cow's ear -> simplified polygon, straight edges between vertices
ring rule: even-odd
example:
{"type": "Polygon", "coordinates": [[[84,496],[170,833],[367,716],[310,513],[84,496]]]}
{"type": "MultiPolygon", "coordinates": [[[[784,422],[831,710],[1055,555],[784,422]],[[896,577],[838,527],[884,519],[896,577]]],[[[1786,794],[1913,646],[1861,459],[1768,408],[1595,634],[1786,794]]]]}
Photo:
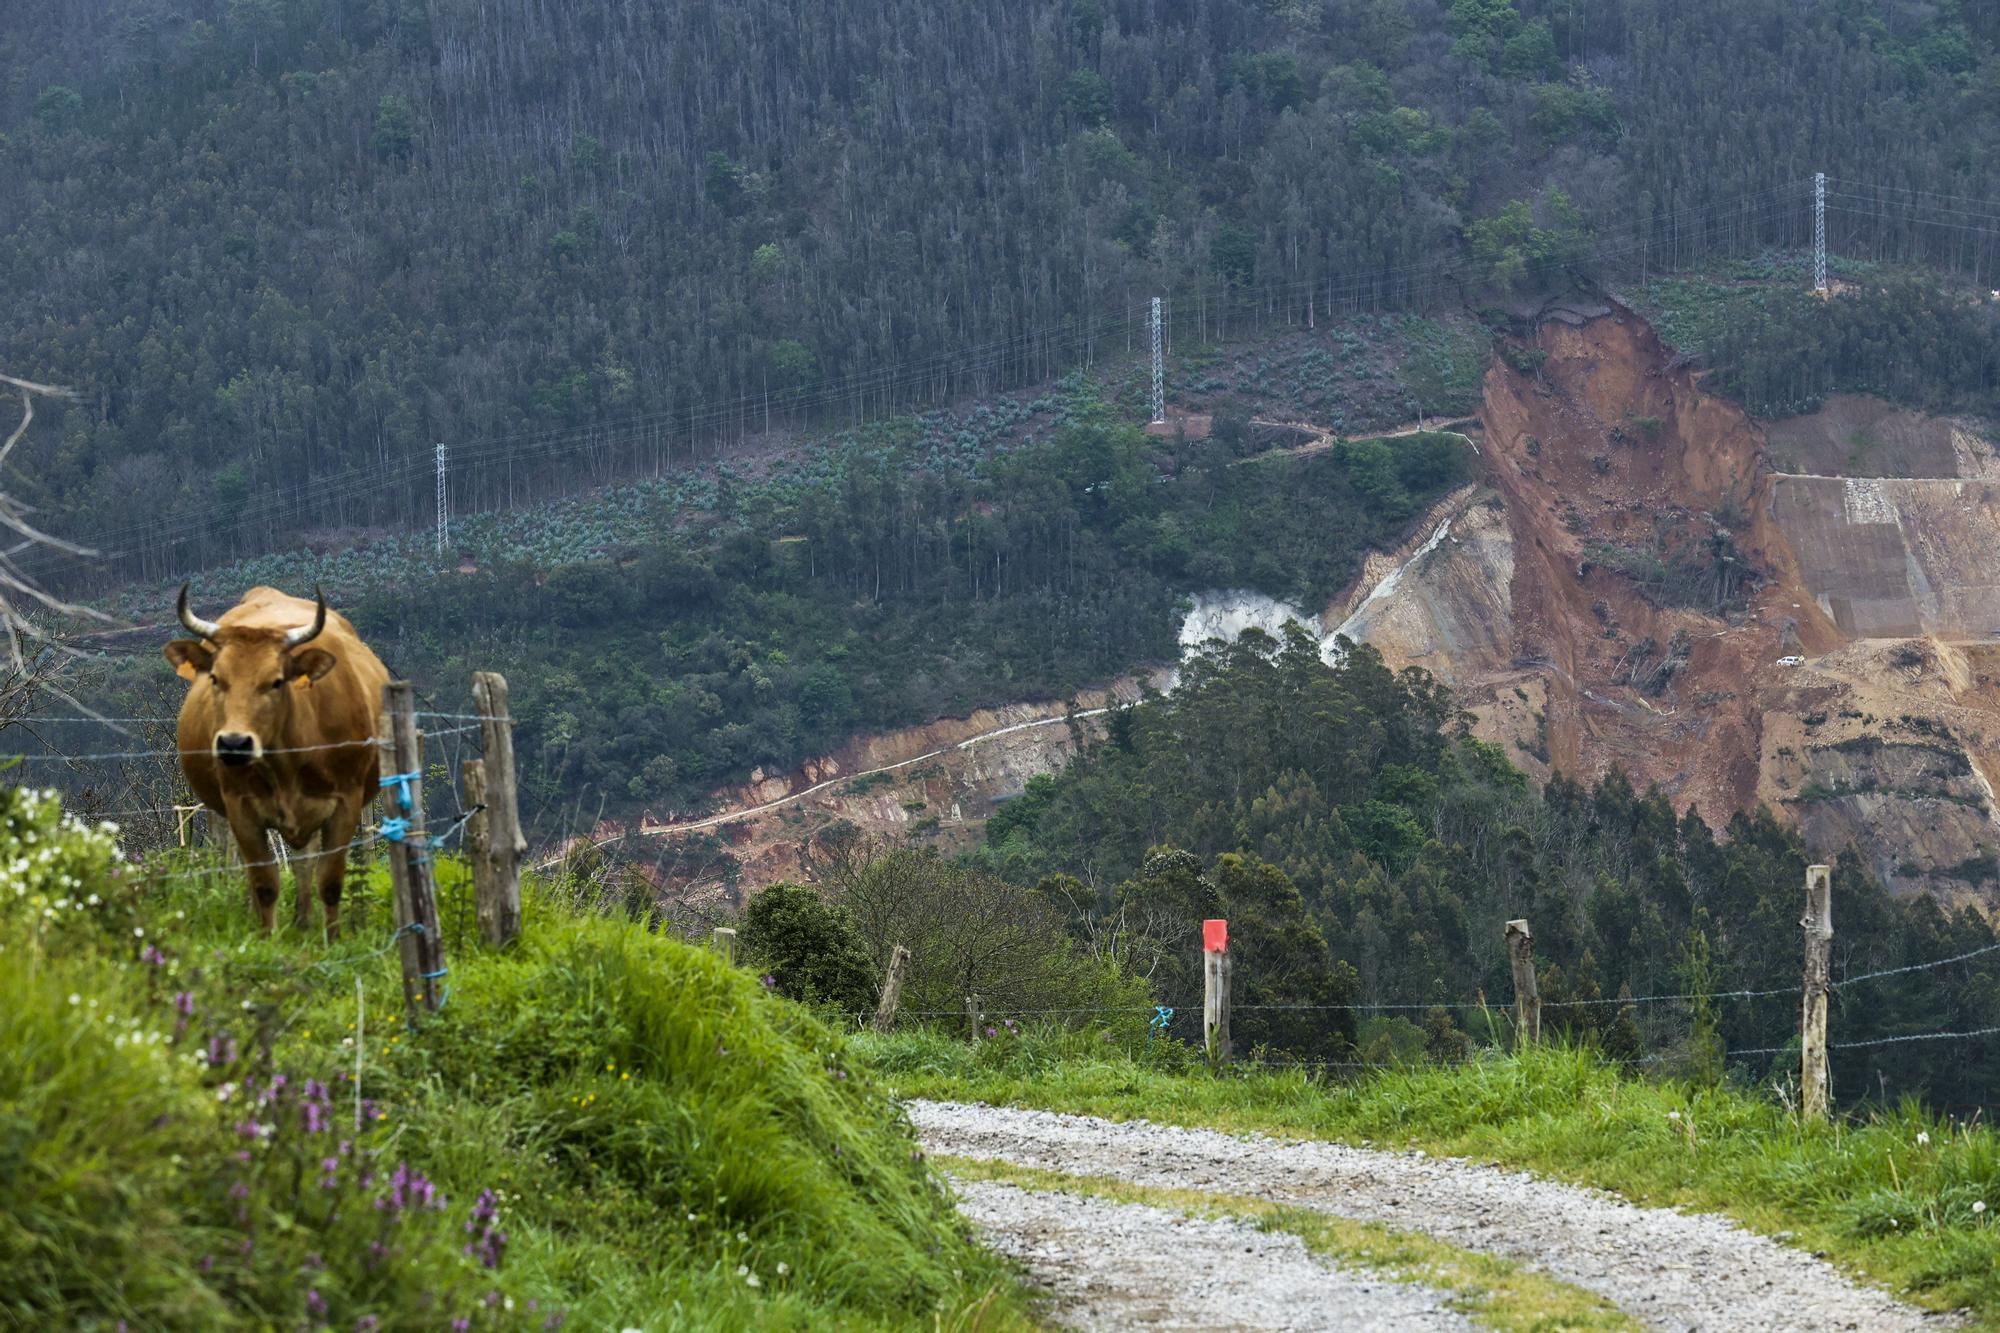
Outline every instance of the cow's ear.
{"type": "Polygon", "coordinates": [[[169,642],[164,648],[164,656],[183,678],[192,681],[199,675],[212,669],[215,652],[205,641],[193,639],[183,639],[169,642]]]}
{"type": "Polygon", "coordinates": [[[288,657],[286,669],[287,678],[296,686],[303,686],[322,678],[332,670],[338,661],[333,654],[315,647],[306,647],[292,652],[288,657]]]}

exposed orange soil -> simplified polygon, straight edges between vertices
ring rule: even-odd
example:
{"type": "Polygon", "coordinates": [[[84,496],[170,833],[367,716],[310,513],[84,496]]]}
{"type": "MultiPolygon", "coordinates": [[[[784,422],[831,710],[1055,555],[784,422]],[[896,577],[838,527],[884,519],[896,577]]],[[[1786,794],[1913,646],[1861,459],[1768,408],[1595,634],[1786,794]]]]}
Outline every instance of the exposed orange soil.
{"type": "Polygon", "coordinates": [[[1504,498],[1514,542],[1515,573],[1511,599],[1518,669],[1544,679],[1549,762],[1568,774],[1593,779],[1616,767],[1719,820],[1757,800],[1760,719],[1752,684],[1785,652],[1820,652],[1839,641],[1832,625],[1798,583],[1795,559],[1770,518],[1771,474],[1763,461],[1761,431],[1742,411],[1703,392],[1638,317],[1618,311],[1578,325],[1551,320],[1537,334],[1547,359],[1537,374],[1497,364],[1488,373],[1482,417],[1492,483],[1504,498]],[[1706,530],[1708,514],[1733,506],[1749,516],[1738,550],[1766,575],[1747,612],[1729,620],[1691,610],[1654,607],[1627,577],[1587,561],[1586,549],[1598,541],[1642,546],[1653,538],[1656,517],[1706,530]],[[1692,652],[1667,697],[1653,698],[1613,680],[1635,645],[1649,637],[1664,649],[1681,630],[1692,640],[1692,652]],[[1797,647],[1786,641],[1782,626],[1794,625],[1797,647]]]}

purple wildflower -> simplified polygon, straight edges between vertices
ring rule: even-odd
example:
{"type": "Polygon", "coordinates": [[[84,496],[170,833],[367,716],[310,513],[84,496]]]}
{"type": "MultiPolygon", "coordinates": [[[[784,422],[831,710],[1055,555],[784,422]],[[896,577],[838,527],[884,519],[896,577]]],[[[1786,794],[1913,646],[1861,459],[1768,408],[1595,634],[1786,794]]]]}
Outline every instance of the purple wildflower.
{"type": "Polygon", "coordinates": [[[997,1037],[998,1033],[996,1028],[990,1026],[985,1029],[985,1036],[990,1039],[997,1037]]]}
{"type": "Polygon", "coordinates": [[[316,1288],[309,1288],[306,1297],[306,1308],[308,1313],[315,1316],[323,1315],[327,1308],[325,1300],[316,1288]]]}
{"type": "Polygon", "coordinates": [[[380,1319],[371,1313],[361,1317],[356,1323],[355,1327],[356,1333],[371,1333],[380,1327],[380,1319]]]}
{"type": "Polygon", "coordinates": [[[141,961],[151,966],[157,967],[162,966],[168,961],[166,957],[155,945],[149,944],[141,951],[141,961]]]}
{"type": "Polygon", "coordinates": [[[544,1330],[550,1330],[561,1329],[567,1317],[562,1313],[556,1312],[548,1315],[543,1322],[542,1326],[544,1330]]]}
{"type": "Polygon", "coordinates": [[[471,1328],[470,1318],[465,1316],[454,1317],[450,1326],[454,1333],[464,1333],[471,1328]]]}
{"type": "Polygon", "coordinates": [[[773,975],[767,973],[760,977],[760,983],[767,991],[775,989],[777,983],[773,975]]]}

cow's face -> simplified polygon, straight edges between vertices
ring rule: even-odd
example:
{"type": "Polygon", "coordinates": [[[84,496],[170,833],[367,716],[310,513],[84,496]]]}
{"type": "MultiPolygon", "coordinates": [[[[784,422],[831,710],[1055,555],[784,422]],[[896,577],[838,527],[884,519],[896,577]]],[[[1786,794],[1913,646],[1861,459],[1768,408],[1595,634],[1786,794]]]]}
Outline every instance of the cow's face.
{"type": "Polygon", "coordinates": [[[311,633],[248,627],[225,627],[193,619],[186,611],[184,588],[181,619],[203,637],[172,641],[165,648],[165,657],[195,689],[211,691],[215,726],[210,745],[217,762],[229,768],[258,763],[282,734],[293,691],[307,689],[333,669],[337,660],[329,651],[304,643],[324,626],[324,602],[311,633]]]}

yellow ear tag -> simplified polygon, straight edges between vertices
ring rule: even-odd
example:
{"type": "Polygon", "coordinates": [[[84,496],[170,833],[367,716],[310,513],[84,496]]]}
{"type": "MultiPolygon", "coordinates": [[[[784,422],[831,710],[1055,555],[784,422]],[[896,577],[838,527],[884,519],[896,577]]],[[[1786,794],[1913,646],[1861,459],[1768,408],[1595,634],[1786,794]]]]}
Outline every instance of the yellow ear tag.
{"type": "Polygon", "coordinates": [[[290,683],[293,688],[300,690],[309,689],[313,683],[310,674],[302,673],[291,678],[290,683]]]}
{"type": "Polygon", "coordinates": [[[191,681],[195,679],[199,673],[191,662],[183,660],[176,665],[176,673],[184,679],[191,681]]]}

